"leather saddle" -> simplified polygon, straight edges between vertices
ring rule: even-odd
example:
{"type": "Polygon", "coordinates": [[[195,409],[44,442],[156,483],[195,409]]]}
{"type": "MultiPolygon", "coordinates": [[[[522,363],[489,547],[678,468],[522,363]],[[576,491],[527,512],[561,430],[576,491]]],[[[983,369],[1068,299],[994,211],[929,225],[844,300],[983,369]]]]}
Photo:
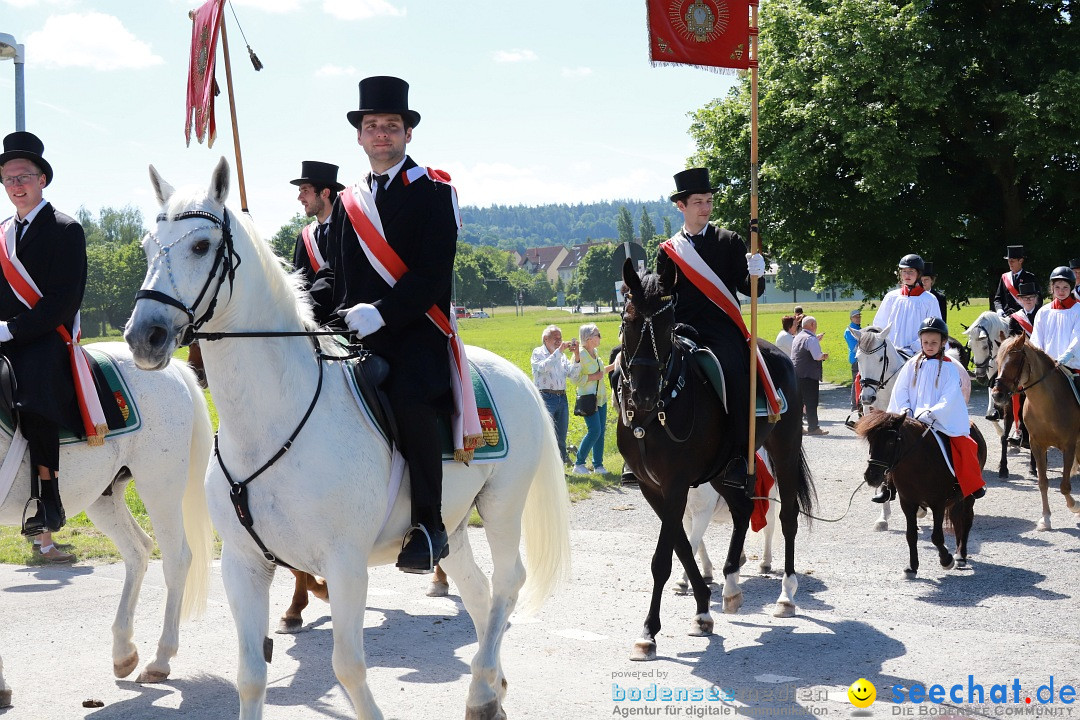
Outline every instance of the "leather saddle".
{"type": "Polygon", "coordinates": [[[396,444],[397,432],[397,425],[387,396],[381,388],[389,373],[390,367],[386,359],[365,350],[351,365],[357,387],[364,402],[371,411],[372,417],[383,433],[391,442],[396,444]]]}
{"type": "Polygon", "coordinates": [[[7,356],[0,353],[0,408],[12,418],[12,430],[17,429],[19,416],[16,410],[17,383],[13,369],[7,356]]]}

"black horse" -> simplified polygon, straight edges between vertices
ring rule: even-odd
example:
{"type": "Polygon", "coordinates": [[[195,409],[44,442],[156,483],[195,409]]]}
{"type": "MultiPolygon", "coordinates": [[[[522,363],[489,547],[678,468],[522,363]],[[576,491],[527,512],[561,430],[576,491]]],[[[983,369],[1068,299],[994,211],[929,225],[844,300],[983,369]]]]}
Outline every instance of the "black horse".
{"type": "MultiPolygon", "coordinates": [[[[901,414],[874,412],[864,416],[856,427],[856,432],[867,440],[870,446],[869,461],[864,477],[869,486],[878,487],[887,477],[895,488],[903,511],[907,520],[906,535],[909,551],[909,564],[904,573],[912,579],[917,574],[919,563],[917,551],[918,531],[916,516],[920,507],[930,509],[933,517],[931,540],[939,552],[939,561],[943,568],[965,567],[967,563],[967,542],[974,515],[973,508],[975,500],[973,496],[964,497],[935,440],[929,436],[927,425],[901,414]],[[957,559],[945,548],[943,524],[947,513],[957,544],[957,559]]],[[[971,436],[977,442],[980,467],[984,466],[987,456],[987,445],[980,431],[972,423],[971,436]]]]}
{"type": "MultiPolygon", "coordinates": [[[[671,571],[674,550],[688,576],[698,608],[690,635],[711,634],[710,586],[702,579],[682,523],[689,488],[708,482],[724,497],[731,511],[733,531],[725,563],[724,612],[734,612],[742,602],[737,575],[753,504],[744,487],[724,484],[719,477],[731,457],[748,449],[733,446],[728,415],[713,382],[697,369],[686,343],[675,331],[693,331],[674,322],[674,269],[662,276],[651,274],[639,278],[628,261],[622,273],[629,292],[622,318],[622,353],[612,380],[620,416],[617,431],[618,447],[629,469],[637,476],[642,494],[663,522],[652,561],[653,592],[642,638],[636,642],[631,660],[650,660],[656,657],[656,636],[660,628],[660,602],[671,571]]],[[[810,512],[814,498],[813,483],[803,454],[799,393],[791,359],[771,343],[758,342],[775,383],[787,399],[788,409],[774,425],[759,417],[756,434],[759,448],[763,440],[772,460],[781,503],[780,518],[785,541],[785,575],[775,615],[792,616],[797,582],[794,573],[794,546],[799,512],[810,512]]],[[[727,381],[747,382],[747,378],[732,378],[727,381]]]]}

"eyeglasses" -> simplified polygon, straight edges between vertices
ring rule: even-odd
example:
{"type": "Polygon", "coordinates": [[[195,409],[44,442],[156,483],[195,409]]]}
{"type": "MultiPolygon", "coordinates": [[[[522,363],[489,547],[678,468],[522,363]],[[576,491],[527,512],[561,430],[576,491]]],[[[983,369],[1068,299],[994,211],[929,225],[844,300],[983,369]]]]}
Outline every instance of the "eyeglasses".
{"type": "Polygon", "coordinates": [[[30,173],[14,176],[4,177],[2,181],[5,186],[10,187],[17,185],[22,185],[28,183],[32,177],[36,177],[41,175],[41,173],[30,173]]]}

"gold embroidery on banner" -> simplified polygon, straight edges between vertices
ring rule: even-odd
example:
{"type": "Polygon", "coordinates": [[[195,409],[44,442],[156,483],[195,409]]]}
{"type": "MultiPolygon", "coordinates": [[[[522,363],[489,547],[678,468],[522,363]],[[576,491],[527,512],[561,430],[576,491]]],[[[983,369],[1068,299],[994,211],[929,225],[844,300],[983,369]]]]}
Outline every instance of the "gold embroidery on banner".
{"type": "Polygon", "coordinates": [[[693,40],[697,42],[711,42],[722,36],[728,28],[730,13],[726,0],[672,0],[668,13],[672,28],[685,40],[693,40]]]}

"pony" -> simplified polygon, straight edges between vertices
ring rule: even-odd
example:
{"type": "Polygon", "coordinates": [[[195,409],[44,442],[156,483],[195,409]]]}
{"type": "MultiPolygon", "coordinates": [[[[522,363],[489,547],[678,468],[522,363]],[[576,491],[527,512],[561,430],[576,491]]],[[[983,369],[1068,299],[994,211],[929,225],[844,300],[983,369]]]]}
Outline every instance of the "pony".
{"type": "Polygon", "coordinates": [[[1007,339],[998,350],[997,359],[998,375],[993,391],[994,402],[1004,407],[1013,395],[1024,392],[1027,398],[1023,408],[1023,421],[1029,433],[1031,455],[1035,460],[1042,503],[1042,514],[1036,525],[1037,530],[1052,530],[1051,515],[1048,499],[1047,452],[1050,447],[1059,447],[1063,456],[1063,472],[1059,490],[1065,498],[1067,508],[1074,513],[1080,513],[1080,507],[1071,495],[1071,477],[1075,460],[1080,456],[1080,407],[1073,396],[1071,373],[1066,369],[1057,367],[1055,361],[1022,334],[1007,339]]]}
{"type": "MultiPolygon", "coordinates": [[[[883,328],[872,326],[860,330],[852,329],[852,333],[857,340],[856,354],[861,384],[860,403],[864,408],[883,411],[887,410],[897,374],[906,361],[889,337],[891,326],[887,325],[883,328]]],[[[961,365],[962,370],[959,374],[962,382],[965,401],[969,399],[971,390],[966,360],[960,350],[961,344],[949,337],[945,354],[961,365]]],[[[887,501],[881,504],[881,510],[874,526],[874,530],[883,531],[888,530],[888,521],[891,515],[891,502],[887,501]]]]}
{"type": "MultiPolygon", "coordinates": [[[[933,518],[932,542],[938,551],[941,567],[947,570],[967,566],[967,542],[974,516],[974,496],[963,497],[936,441],[928,435],[929,427],[902,414],[878,412],[865,415],[857,424],[855,432],[869,443],[869,462],[863,477],[870,486],[878,488],[886,479],[893,483],[907,521],[906,536],[909,552],[909,563],[904,572],[909,579],[915,578],[919,567],[917,514],[918,508],[929,508],[933,518]],[[956,541],[958,560],[947,550],[944,540],[943,524],[947,515],[952,526],[956,541]]],[[[972,423],[970,433],[977,444],[980,467],[985,463],[987,453],[986,442],[978,430],[972,423]]]]}
{"type": "MultiPolygon", "coordinates": [[[[269,627],[269,589],[276,561],[324,578],[329,586],[334,642],[332,664],[360,719],[383,718],[366,680],[363,628],[370,565],[394,562],[410,517],[407,471],[399,491],[390,485],[393,454],[380,432],[358,409],[341,366],[337,342],[324,337],[313,338],[314,324],[309,298],[245,217],[225,207],[231,170],[223,157],[211,173],[209,189],[175,190],[150,166],[151,183],[163,211],[145,244],[149,269],[124,335],[141,368],[159,369],[179,342],[187,342],[202,328],[204,366],[220,417],[215,457],[206,475],[208,505],[222,541],[221,572],[239,640],[238,690],[241,720],[262,718],[267,678],[264,644],[269,627]]],[[[506,360],[480,348],[469,348],[468,355],[483,377],[498,408],[501,433],[510,449],[500,463],[447,464],[444,475],[443,517],[450,534],[450,553],[440,564],[457,585],[478,636],[465,712],[470,720],[502,719],[507,684],[500,658],[501,642],[520,593],[524,609],[537,608],[566,574],[569,558],[568,495],[554,432],[538,392],[528,376],[506,360]],[[476,506],[491,550],[493,572],[489,580],[474,560],[467,531],[469,511],[476,506]],[[527,553],[523,564],[520,543],[523,535],[527,553]]]]}
{"type": "MultiPolygon", "coordinates": [[[[60,486],[67,512],[71,515],[84,511],[95,526],[113,541],[122,556],[127,571],[112,630],[113,673],[120,679],[129,676],[139,664],[139,652],[132,641],[135,608],[154,542],[135,521],[124,500],[125,486],[133,478],[149,515],[162,558],[167,594],[162,632],[155,657],[137,677],[137,683],[163,682],[171,672],[170,661],[179,648],[179,619],[198,615],[205,606],[211,558],[213,535],[202,484],[210,454],[212,431],[206,400],[191,371],[182,361],[165,358],[159,374],[141,372],[123,343],[94,343],[84,346],[112,356],[141,416],[142,426],[137,431],[109,436],[102,447],[91,447],[85,442],[60,445],[60,486]]],[[[28,453],[22,459],[12,487],[0,506],[0,524],[18,526],[21,522],[28,489],[24,479],[30,476],[28,453]]],[[[8,454],[12,438],[0,431],[0,458],[8,454]]]]}
{"type": "MultiPolygon", "coordinates": [[[[1003,418],[1003,426],[993,419],[995,430],[999,433],[1001,450],[998,469],[998,476],[1005,479],[1009,476],[1007,456],[1010,435],[1013,427],[1014,421],[1011,403],[1001,408],[999,413],[993,397],[993,387],[998,371],[996,356],[1002,342],[1010,336],[1009,323],[998,313],[986,310],[969,326],[964,330],[973,360],[976,381],[988,385],[988,398],[987,419],[992,419],[999,415],[1003,418]]],[[[1035,459],[1029,456],[1030,468],[1033,475],[1036,471],[1035,459]]],[[[1027,433],[1021,422],[1021,434],[1027,433]]]]}
{"type": "MultiPolygon", "coordinates": [[[[732,516],[726,501],[711,485],[706,483],[689,490],[683,521],[684,530],[700,561],[703,581],[712,584],[714,568],[703,537],[710,522],[720,525],[732,522],[732,516]]],[[[776,525],[777,507],[776,503],[768,501],[766,524],[761,530],[764,544],[759,569],[762,573],[770,573],[772,568],[772,541],[776,525]]],[[[674,585],[673,589],[679,594],[686,594],[689,588],[688,576],[684,570],[681,578],[674,585]]],[[[745,565],[746,559],[745,551],[740,558],[739,568],[745,565]]],[[[735,582],[739,582],[737,570],[735,582]]]]}
{"type": "MultiPolygon", "coordinates": [[[[742,487],[732,488],[715,478],[732,452],[745,452],[746,448],[732,448],[727,433],[728,416],[718,391],[691,367],[692,358],[677,344],[672,289],[676,277],[672,266],[662,275],[650,274],[640,278],[628,261],[622,271],[629,293],[620,331],[623,345],[613,382],[620,417],[617,427],[617,445],[628,467],[637,476],[642,493],[662,522],[652,563],[653,591],[643,634],[633,647],[631,660],[656,659],[656,636],[660,628],[660,606],[663,589],[670,576],[673,550],[686,572],[696,601],[696,613],[691,626],[690,635],[710,635],[714,626],[709,610],[711,592],[694,561],[694,547],[687,538],[682,521],[690,487],[709,482],[730,508],[733,530],[724,568],[723,611],[735,613],[742,601],[738,570],[753,504],[742,487]]],[[[809,512],[813,502],[813,483],[803,454],[799,395],[791,359],[768,342],[759,343],[775,382],[788,400],[789,408],[774,425],[759,417],[757,435],[773,459],[781,506],[779,513],[785,541],[785,576],[773,615],[792,616],[797,579],[794,573],[794,554],[799,512],[809,512]]]]}

